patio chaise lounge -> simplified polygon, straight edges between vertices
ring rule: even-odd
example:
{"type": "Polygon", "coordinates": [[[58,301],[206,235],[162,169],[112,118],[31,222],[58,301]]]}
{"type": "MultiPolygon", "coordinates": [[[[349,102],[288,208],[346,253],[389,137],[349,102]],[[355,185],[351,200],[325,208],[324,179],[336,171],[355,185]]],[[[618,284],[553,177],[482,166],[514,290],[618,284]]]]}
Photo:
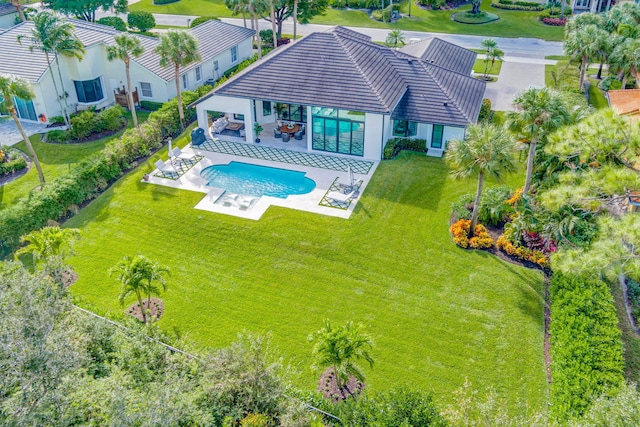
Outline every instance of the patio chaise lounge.
{"type": "Polygon", "coordinates": [[[331,199],[338,202],[347,202],[358,196],[357,195],[358,190],[356,189],[355,189],[349,193],[345,194],[341,192],[337,191],[332,191],[326,194],[325,198],[331,199]]]}
{"type": "Polygon", "coordinates": [[[172,150],[171,155],[174,159],[181,161],[190,161],[194,159],[195,155],[191,155],[184,153],[179,149],[181,148],[176,147],[176,148],[172,150]]]}
{"type": "Polygon", "coordinates": [[[167,165],[161,160],[155,161],[155,165],[158,170],[164,174],[179,176],[178,172],[173,166],[167,165]]]}

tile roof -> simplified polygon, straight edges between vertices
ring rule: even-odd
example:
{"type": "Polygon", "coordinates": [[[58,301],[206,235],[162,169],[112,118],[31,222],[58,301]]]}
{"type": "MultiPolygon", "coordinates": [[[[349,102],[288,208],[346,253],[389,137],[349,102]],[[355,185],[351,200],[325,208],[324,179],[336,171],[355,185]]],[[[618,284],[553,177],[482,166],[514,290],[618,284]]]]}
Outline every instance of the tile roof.
{"type": "Polygon", "coordinates": [[[635,120],[640,120],[640,89],[627,89],[623,90],[612,90],[608,91],[609,104],[615,112],[621,115],[626,115],[635,120]]]}
{"type": "Polygon", "coordinates": [[[429,63],[433,63],[441,67],[464,74],[470,74],[473,68],[477,55],[475,52],[435,37],[424,40],[407,45],[399,49],[402,52],[419,58],[429,63]]]}
{"type": "MultiPolygon", "coordinates": [[[[25,22],[0,33],[0,72],[18,75],[36,83],[46,71],[47,65],[44,55],[36,50],[29,52],[29,38],[33,26],[33,22],[25,22]],[[17,40],[18,35],[26,36],[21,45],[17,40]],[[21,61],[12,60],[17,56],[21,57],[21,61]]],[[[189,30],[198,40],[203,62],[208,60],[253,35],[254,31],[218,21],[208,21],[189,30]]],[[[86,48],[98,43],[113,44],[113,37],[122,33],[111,27],[79,20],[69,19],[75,28],[74,33],[86,48]]],[[[154,51],[159,42],[157,38],[134,34],[141,42],[144,48],[144,54],[133,60],[168,82],[173,79],[174,71],[171,66],[163,67],[159,66],[159,57],[154,51]]],[[[199,64],[193,64],[180,70],[187,71],[199,64]]]]}
{"type": "Polygon", "coordinates": [[[8,15],[13,13],[17,13],[17,11],[15,7],[9,3],[0,3],[0,16],[8,15]]]}
{"type": "Polygon", "coordinates": [[[374,43],[366,36],[341,27],[336,27],[327,32],[314,33],[269,55],[214,90],[203,99],[217,94],[221,95],[355,110],[374,113],[391,114],[393,118],[424,122],[463,126],[476,121],[484,93],[485,83],[469,76],[446,69],[398,51],[374,43]]]}

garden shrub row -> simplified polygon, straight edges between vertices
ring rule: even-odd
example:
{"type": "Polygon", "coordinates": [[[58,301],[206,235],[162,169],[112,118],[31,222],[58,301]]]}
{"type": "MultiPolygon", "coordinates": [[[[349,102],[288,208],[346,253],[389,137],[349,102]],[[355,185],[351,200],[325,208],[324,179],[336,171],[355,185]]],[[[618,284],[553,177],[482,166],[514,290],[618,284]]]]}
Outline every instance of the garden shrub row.
{"type": "Polygon", "coordinates": [[[156,111],[160,109],[164,104],[160,102],[156,102],[152,101],[143,100],[141,101],[140,102],[140,107],[146,110],[151,111],[156,111]]]}
{"type": "MultiPolygon", "coordinates": [[[[67,175],[60,177],[45,185],[42,191],[37,191],[22,199],[16,204],[0,212],[0,253],[14,250],[19,243],[20,236],[43,227],[50,221],[54,221],[64,218],[73,212],[79,205],[96,197],[105,189],[128,170],[136,166],[138,160],[147,156],[162,145],[163,139],[168,136],[174,136],[182,132],[177,106],[177,99],[170,100],[159,110],[151,114],[146,122],[140,126],[141,132],[131,129],[127,130],[121,137],[108,143],[102,151],[81,162],[67,175]]],[[[182,92],[183,104],[188,106],[210,90],[211,86],[204,86],[196,92],[182,92]]],[[[196,111],[192,108],[185,108],[185,118],[187,123],[195,121],[196,111]]]]}
{"type": "Polygon", "coordinates": [[[579,277],[570,275],[554,274],[550,283],[551,337],[551,358],[552,382],[550,387],[551,395],[551,410],[553,417],[561,421],[580,416],[587,411],[591,401],[606,392],[614,392],[624,381],[621,333],[617,326],[617,317],[613,299],[607,284],[596,278],[579,277]]]}
{"type": "Polygon", "coordinates": [[[454,243],[462,248],[487,249],[493,246],[494,242],[487,230],[483,225],[479,224],[476,225],[474,231],[474,236],[469,239],[468,235],[470,230],[471,220],[461,219],[450,226],[450,231],[454,243]]]}
{"type": "Polygon", "coordinates": [[[339,9],[345,8],[358,9],[374,9],[380,7],[380,2],[376,0],[330,0],[329,4],[331,7],[339,9]]]}
{"type": "Polygon", "coordinates": [[[117,30],[123,32],[127,31],[127,26],[125,22],[122,18],[113,16],[103,17],[96,21],[96,23],[112,27],[117,30]]]}
{"type": "Polygon", "coordinates": [[[192,28],[197,26],[201,24],[212,20],[219,21],[220,21],[220,19],[214,16],[201,16],[196,18],[190,23],[190,27],[192,28]]]}
{"type": "Polygon", "coordinates": [[[541,11],[544,9],[544,5],[539,3],[533,2],[520,1],[502,0],[492,0],[491,6],[495,8],[510,10],[533,11],[541,11]]]}
{"type": "Polygon", "coordinates": [[[425,139],[409,138],[405,138],[402,137],[398,138],[393,138],[387,141],[384,149],[383,158],[386,159],[394,159],[401,150],[405,150],[421,152],[427,152],[426,145],[427,141],[425,139]]]}
{"type": "Polygon", "coordinates": [[[546,17],[542,17],[541,19],[540,17],[540,21],[547,25],[552,26],[565,26],[567,21],[567,18],[546,17]]]}
{"type": "Polygon", "coordinates": [[[181,0],[153,0],[153,4],[156,5],[161,5],[173,3],[180,1],[181,0]]]}
{"type": "Polygon", "coordinates": [[[71,126],[71,130],[56,130],[50,131],[47,135],[47,142],[79,142],[85,140],[93,134],[104,132],[113,132],[121,129],[127,123],[124,117],[125,111],[123,107],[117,105],[98,112],[91,110],[84,111],[72,115],[70,120],[71,126]]]}

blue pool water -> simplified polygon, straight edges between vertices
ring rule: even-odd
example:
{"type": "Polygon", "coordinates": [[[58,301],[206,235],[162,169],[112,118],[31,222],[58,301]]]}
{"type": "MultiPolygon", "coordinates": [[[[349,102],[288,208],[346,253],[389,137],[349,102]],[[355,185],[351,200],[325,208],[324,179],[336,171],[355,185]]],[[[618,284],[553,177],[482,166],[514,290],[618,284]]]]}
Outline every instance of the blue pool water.
{"type": "Polygon", "coordinates": [[[293,171],[282,169],[236,162],[231,162],[227,165],[213,165],[202,170],[201,177],[208,181],[208,186],[223,188],[229,192],[257,197],[265,195],[281,198],[285,198],[289,195],[305,194],[310,192],[317,186],[314,181],[306,177],[304,172],[293,171]]]}

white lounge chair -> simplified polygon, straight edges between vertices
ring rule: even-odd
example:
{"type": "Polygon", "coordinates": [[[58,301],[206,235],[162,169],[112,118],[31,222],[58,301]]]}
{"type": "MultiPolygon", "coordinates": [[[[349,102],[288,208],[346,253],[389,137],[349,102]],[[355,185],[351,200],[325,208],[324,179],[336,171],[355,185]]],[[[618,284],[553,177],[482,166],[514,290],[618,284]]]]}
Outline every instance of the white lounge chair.
{"type": "Polygon", "coordinates": [[[187,160],[193,160],[194,156],[195,155],[190,155],[185,153],[180,150],[181,149],[177,147],[171,152],[171,156],[175,159],[180,161],[187,160]]]}
{"type": "Polygon", "coordinates": [[[179,174],[177,170],[172,166],[170,165],[166,165],[162,160],[158,160],[155,164],[156,168],[160,171],[166,174],[174,175],[178,176],[179,174]]]}
{"type": "Polygon", "coordinates": [[[358,196],[357,195],[358,190],[356,189],[355,189],[349,193],[346,194],[338,191],[332,191],[326,194],[325,198],[331,199],[335,201],[342,202],[344,203],[349,201],[358,196]]]}

